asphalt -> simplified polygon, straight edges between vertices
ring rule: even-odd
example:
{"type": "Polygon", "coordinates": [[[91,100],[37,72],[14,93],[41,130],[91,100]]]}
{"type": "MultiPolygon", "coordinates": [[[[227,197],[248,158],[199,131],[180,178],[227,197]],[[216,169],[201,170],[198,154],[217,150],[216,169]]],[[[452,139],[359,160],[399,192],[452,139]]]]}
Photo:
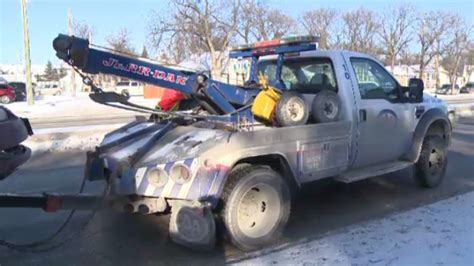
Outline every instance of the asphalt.
{"type": "MultiPolygon", "coordinates": [[[[106,114],[99,114],[92,116],[61,116],[43,117],[39,117],[31,118],[30,121],[34,129],[49,129],[54,128],[75,127],[82,126],[105,125],[126,123],[129,122],[135,118],[135,116],[147,116],[149,115],[137,112],[128,111],[130,112],[117,109],[116,108],[117,112],[110,112],[106,114]]],[[[471,97],[465,97],[463,98],[453,98],[445,99],[448,104],[474,104],[474,99],[471,97]]]]}
{"type": "MultiPolygon", "coordinates": [[[[406,169],[392,174],[365,180],[350,184],[344,184],[329,180],[318,181],[307,185],[293,201],[290,221],[282,239],[267,250],[319,238],[345,229],[349,226],[432,203],[474,190],[474,118],[461,118],[454,132],[452,145],[449,152],[449,164],[446,177],[442,185],[434,189],[424,189],[416,187],[412,180],[412,169],[406,169]]],[[[0,265],[177,265],[219,265],[244,259],[257,253],[245,254],[223,241],[219,242],[215,250],[211,252],[196,252],[188,250],[173,243],[167,237],[168,216],[146,216],[121,214],[111,211],[99,212],[80,235],[73,235],[73,241],[54,251],[39,253],[23,253],[0,247],[0,265]]],[[[74,191],[78,189],[83,169],[84,155],[80,153],[63,153],[59,154],[45,154],[31,162],[10,178],[0,183],[0,192],[16,192],[33,193],[43,191],[74,191]]],[[[48,214],[39,210],[25,209],[0,210],[0,238],[21,243],[44,238],[58,227],[68,213],[48,214]]],[[[87,217],[87,212],[79,214],[65,230],[66,237],[81,228],[87,217]]],[[[86,190],[95,193],[100,191],[102,184],[88,185],[86,190]]]]}

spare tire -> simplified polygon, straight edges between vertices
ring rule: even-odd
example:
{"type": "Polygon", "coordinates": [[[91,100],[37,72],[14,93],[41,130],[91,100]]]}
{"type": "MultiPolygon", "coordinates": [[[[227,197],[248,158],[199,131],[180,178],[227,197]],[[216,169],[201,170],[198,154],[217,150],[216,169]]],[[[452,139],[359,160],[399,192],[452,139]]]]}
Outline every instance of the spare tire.
{"type": "Polygon", "coordinates": [[[341,101],[337,93],[329,90],[325,90],[316,94],[316,95],[312,103],[312,116],[315,122],[319,123],[330,122],[334,122],[338,120],[341,107],[341,101]]]}
{"type": "Polygon", "coordinates": [[[300,93],[289,91],[285,91],[281,96],[277,104],[275,111],[275,118],[279,126],[285,127],[290,126],[294,126],[303,125],[307,123],[309,116],[309,108],[304,98],[300,93]]]}

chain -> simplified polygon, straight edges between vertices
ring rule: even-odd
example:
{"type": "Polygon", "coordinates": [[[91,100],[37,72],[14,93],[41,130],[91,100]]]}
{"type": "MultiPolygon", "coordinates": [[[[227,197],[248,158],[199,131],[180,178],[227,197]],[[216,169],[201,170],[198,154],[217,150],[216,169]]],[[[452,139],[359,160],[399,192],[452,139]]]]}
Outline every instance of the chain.
{"type": "MultiPolygon", "coordinates": [[[[94,208],[86,220],[82,225],[79,230],[73,233],[68,237],[61,241],[56,243],[52,242],[63,232],[66,227],[71,221],[76,211],[75,210],[71,210],[66,218],[56,231],[46,238],[36,241],[24,244],[18,244],[3,240],[0,240],[0,245],[16,251],[33,253],[46,252],[54,250],[61,247],[74,239],[81,233],[85,230],[87,226],[93,218],[98,210],[98,208],[94,208]]],[[[78,193],[80,194],[84,192],[85,185],[87,179],[85,173],[78,193]]],[[[108,182],[102,196],[104,199],[109,191],[110,184],[108,182]]]]}

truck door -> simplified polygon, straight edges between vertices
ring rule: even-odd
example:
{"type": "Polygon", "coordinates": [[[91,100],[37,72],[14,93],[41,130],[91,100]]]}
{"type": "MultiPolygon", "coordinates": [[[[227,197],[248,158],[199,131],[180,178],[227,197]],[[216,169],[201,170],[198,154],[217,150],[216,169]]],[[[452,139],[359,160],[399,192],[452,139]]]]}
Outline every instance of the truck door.
{"type": "Polygon", "coordinates": [[[357,83],[358,90],[354,90],[358,99],[358,113],[359,119],[358,123],[357,152],[357,156],[353,166],[360,167],[387,162],[396,161],[409,147],[413,131],[414,109],[412,104],[405,103],[401,97],[401,87],[395,79],[390,75],[386,69],[377,62],[369,58],[351,57],[350,59],[357,83]]]}

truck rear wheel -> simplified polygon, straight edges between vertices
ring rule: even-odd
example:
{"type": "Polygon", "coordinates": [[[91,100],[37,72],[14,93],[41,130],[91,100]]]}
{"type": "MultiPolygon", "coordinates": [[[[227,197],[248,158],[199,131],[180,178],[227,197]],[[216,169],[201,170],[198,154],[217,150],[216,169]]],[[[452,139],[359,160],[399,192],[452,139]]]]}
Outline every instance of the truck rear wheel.
{"type": "Polygon", "coordinates": [[[287,184],[279,174],[268,168],[260,166],[245,166],[237,169],[231,173],[224,189],[222,198],[223,206],[221,213],[221,217],[228,235],[232,243],[237,247],[246,251],[255,250],[273,243],[281,234],[288,220],[291,200],[289,188],[287,184]]]}
{"type": "Polygon", "coordinates": [[[309,109],[304,98],[300,93],[289,91],[285,91],[281,96],[276,107],[275,112],[275,117],[278,124],[283,127],[303,125],[307,123],[309,116],[309,109]]]}
{"type": "Polygon", "coordinates": [[[446,146],[445,142],[441,136],[426,136],[423,142],[422,147],[419,158],[415,165],[415,181],[419,186],[429,188],[438,186],[442,181],[445,175],[448,161],[447,160],[447,155],[446,146]]]}

